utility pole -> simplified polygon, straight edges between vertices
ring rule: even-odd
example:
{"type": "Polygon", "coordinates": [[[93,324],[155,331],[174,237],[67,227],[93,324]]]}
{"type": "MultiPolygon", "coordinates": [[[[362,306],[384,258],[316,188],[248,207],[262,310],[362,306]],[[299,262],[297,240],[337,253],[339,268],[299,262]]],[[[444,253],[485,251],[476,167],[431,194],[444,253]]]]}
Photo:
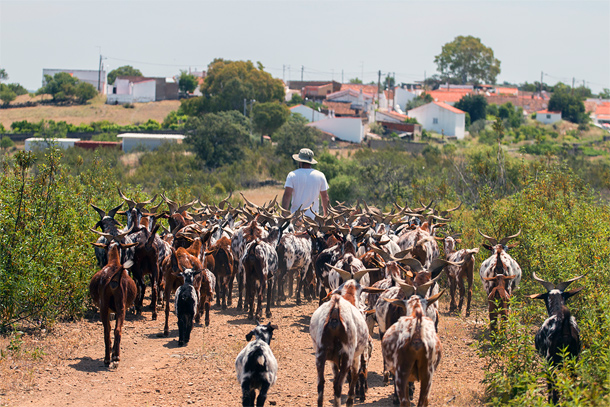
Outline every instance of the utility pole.
{"type": "Polygon", "coordinates": [[[575,94],[574,93],[575,79],[573,76],[572,84],[571,95],[575,94]]]}
{"type": "Polygon", "coordinates": [[[342,68],[341,75],[341,82],[343,85],[344,81],[344,71],[342,68]]]}
{"type": "Polygon", "coordinates": [[[304,67],[302,64],[301,73],[301,82],[303,82],[303,75],[304,71],[304,67]]]}
{"type": "Polygon", "coordinates": [[[244,99],[244,113],[243,113],[245,117],[247,117],[246,115],[247,101],[245,97],[244,99]]]}
{"type": "Polygon", "coordinates": [[[335,82],[334,81],[334,69],[331,69],[331,81],[335,82]]]}
{"type": "Polygon", "coordinates": [[[381,72],[379,69],[378,74],[378,89],[377,100],[379,105],[380,96],[379,98],[379,96],[382,90],[381,91],[380,80],[381,76],[381,72]]]}
{"type": "Polygon", "coordinates": [[[544,74],[542,70],[541,72],[540,88],[540,94],[542,93],[543,87],[543,76],[544,74]]]}
{"type": "Polygon", "coordinates": [[[286,65],[283,65],[283,76],[282,78],[285,83],[285,71],[286,65]]]}

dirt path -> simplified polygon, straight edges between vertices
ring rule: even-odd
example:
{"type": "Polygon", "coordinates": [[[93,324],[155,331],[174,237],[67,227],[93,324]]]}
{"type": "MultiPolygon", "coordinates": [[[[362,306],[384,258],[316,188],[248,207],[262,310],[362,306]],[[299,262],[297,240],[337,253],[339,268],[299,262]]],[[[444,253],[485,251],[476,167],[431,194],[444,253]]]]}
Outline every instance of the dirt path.
{"type": "MultiPolygon", "coordinates": [[[[170,338],[159,337],[163,327],[164,313],[160,312],[158,321],[150,321],[150,312],[145,312],[143,318],[128,317],[123,333],[121,363],[117,369],[108,369],[103,364],[103,329],[97,313],[93,319],[57,324],[52,333],[42,336],[24,336],[21,341],[9,342],[9,338],[0,338],[0,348],[5,352],[10,348],[9,356],[0,359],[0,406],[187,406],[241,406],[241,393],[234,370],[235,357],[246,344],[245,336],[254,325],[233,308],[224,311],[212,308],[210,327],[196,326],[188,347],[177,348],[177,327],[175,315],[170,314],[170,338]]],[[[273,309],[272,321],[279,326],[270,345],[279,363],[278,382],[270,390],[268,404],[280,406],[316,406],[316,374],[312,343],[308,332],[309,320],[316,307],[313,302],[298,306],[290,299],[287,305],[273,309]]],[[[468,319],[442,315],[439,330],[443,348],[443,357],[432,386],[430,406],[481,406],[483,370],[481,361],[470,346],[481,328],[483,310],[478,310],[468,319]]],[[[356,405],[392,406],[392,386],[382,386],[382,361],[380,341],[375,334],[373,354],[369,371],[369,389],[365,403],[356,401],[356,405]]],[[[332,395],[331,369],[327,363],[325,395],[329,406],[332,395]]]]}

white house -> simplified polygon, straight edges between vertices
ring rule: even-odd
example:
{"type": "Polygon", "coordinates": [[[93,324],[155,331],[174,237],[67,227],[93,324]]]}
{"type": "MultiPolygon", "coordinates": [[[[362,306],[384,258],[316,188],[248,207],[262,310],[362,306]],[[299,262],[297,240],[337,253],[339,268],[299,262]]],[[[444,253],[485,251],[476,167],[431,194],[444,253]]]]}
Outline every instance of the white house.
{"type": "Polygon", "coordinates": [[[361,143],[364,137],[365,132],[363,123],[361,118],[339,117],[334,117],[310,123],[308,125],[316,128],[322,131],[332,134],[337,138],[344,141],[348,141],[354,143],[361,143]]]}
{"type": "Polygon", "coordinates": [[[117,135],[117,137],[122,139],[122,148],[123,152],[129,152],[135,148],[140,147],[148,150],[152,150],[156,149],[165,143],[181,143],[185,136],[184,135],[170,134],[156,134],[134,133],[125,133],[117,135]]]}
{"type": "Polygon", "coordinates": [[[107,76],[106,71],[102,70],[82,70],[60,69],[43,69],[43,87],[46,82],[44,78],[45,75],[49,75],[52,77],[57,73],[64,72],[69,73],[72,77],[76,77],[80,82],[88,83],[94,86],[100,93],[105,94],[107,86],[107,76]]]}
{"type": "Polygon", "coordinates": [[[366,93],[364,93],[361,88],[359,92],[352,89],[345,89],[340,91],[329,94],[326,99],[332,102],[347,102],[351,103],[351,108],[359,112],[368,112],[374,101],[374,95],[366,93]]]}
{"type": "Polygon", "coordinates": [[[424,129],[433,131],[447,136],[456,137],[463,140],[465,133],[465,112],[447,104],[442,102],[432,102],[408,111],[408,116],[417,119],[424,129]]]}
{"type": "Polygon", "coordinates": [[[43,150],[48,148],[52,145],[58,148],[65,149],[72,147],[74,147],[75,142],[81,141],[77,138],[52,138],[48,139],[40,138],[27,138],[25,141],[25,151],[38,151],[43,150]]]}
{"type": "Polygon", "coordinates": [[[551,124],[561,120],[561,112],[555,111],[550,111],[545,109],[540,111],[536,112],[536,120],[544,124],[551,124]]]}
{"type": "Polygon", "coordinates": [[[108,85],[107,96],[107,104],[142,103],[164,100],[178,100],[178,84],[174,78],[157,78],[126,76],[121,76],[116,78],[113,85],[108,85]]]}
{"type": "Polygon", "coordinates": [[[300,114],[304,116],[309,122],[314,122],[322,120],[327,119],[329,116],[316,110],[304,105],[297,105],[290,108],[291,114],[300,114]]]}

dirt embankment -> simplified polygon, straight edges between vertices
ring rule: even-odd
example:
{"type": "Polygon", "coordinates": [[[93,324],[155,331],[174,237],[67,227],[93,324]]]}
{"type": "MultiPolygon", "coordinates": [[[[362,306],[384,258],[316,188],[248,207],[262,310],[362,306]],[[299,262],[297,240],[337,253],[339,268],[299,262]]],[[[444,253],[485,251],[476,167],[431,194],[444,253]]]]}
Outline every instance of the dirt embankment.
{"type": "MultiPolygon", "coordinates": [[[[22,340],[10,342],[10,338],[0,338],[0,347],[6,355],[0,361],[0,406],[186,406],[235,406],[241,404],[241,391],[236,379],[234,364],[236,355],[246,344],[245,336],[254,326],[243,313],[231,308],[224,311],[213,307],[210,327],[196,326],[188,347],[177,347],[177,325],[175,316],[170,313],[170,337],[162,337],[164,314],[160,312],[158,321],[150,321],[150,312],[145,312],[141,319],[129,314],[123,332],[121,362],[117,369],[106,368],[103,363],[103,329],[97,313],[93,318],[71,323],[58,323],[50,333],[23,336],[22,340]]],[[[298,306],[290,299],[287,304],[273,309],[271,321],[279,326],[270,345],[279,363],[278,381],[270,390],[268,403],[279,406],[315,406],[317,401],[316,372],[312,343],[308,331],[310,317],[316,308],[317,301],[298,306]]],[[[470,318],[450,316],[443,311],[439,328],[443,349],[442,360],[433,380],[430,406],[481,406],[483,366],[471,345],[484,327],[485,310],[475,310],[470,318]]],[[[380,342],[376,333],[369,375],[369,389],[366,400],[355,405],[392,406],[393,386],[384,386],[382,382],[382,358],[380,342]]],[[[330,406],[332,396],[332,369],[327,363],[325,397],[330,406]]],[[[445,310],[446,301],[440,307],[445,310]]]]}

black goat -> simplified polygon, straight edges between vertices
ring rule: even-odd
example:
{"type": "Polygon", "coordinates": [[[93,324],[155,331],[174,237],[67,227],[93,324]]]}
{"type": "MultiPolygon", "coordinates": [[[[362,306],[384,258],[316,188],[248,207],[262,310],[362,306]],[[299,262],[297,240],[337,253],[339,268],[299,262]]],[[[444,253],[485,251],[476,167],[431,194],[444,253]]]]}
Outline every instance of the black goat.
{"type": "Polygon", "coordinates": [[[196,270],[188,269],[178,274],[184,279],[184,283],[177,289],[175,296],[175,311],[178,319],[179,337],[179,347],[188,344],[193,326],[193,321],[198,305],[198,295],[197,291],[193,285],[193,278],[201,272],[201,270],[196,270]]]}
{"type": "MultiPolygon", "coordinates": [[[[557,284],[550,283],[539,278],[533,272],[533,278],[545,287],[547,293],[529,295],[530,299],[544,299],[549,317],[545,321],[535,336],[535,346],[539,354],[554,366],[559,366],[563,363],[562,354],[565,348],[568,355],[575,357],[580,353],[581,347],[578,325],[565,304],[570,297],[581,291],[584,287],[568,291],[564,291],[571,283],[583,277],[582,275],[557,284]]],[[[559,398],[558,391],[554,388],[552,379],[548,379],[548,387],[551,392],[549,400],[556,404],[559,398]]]]}

